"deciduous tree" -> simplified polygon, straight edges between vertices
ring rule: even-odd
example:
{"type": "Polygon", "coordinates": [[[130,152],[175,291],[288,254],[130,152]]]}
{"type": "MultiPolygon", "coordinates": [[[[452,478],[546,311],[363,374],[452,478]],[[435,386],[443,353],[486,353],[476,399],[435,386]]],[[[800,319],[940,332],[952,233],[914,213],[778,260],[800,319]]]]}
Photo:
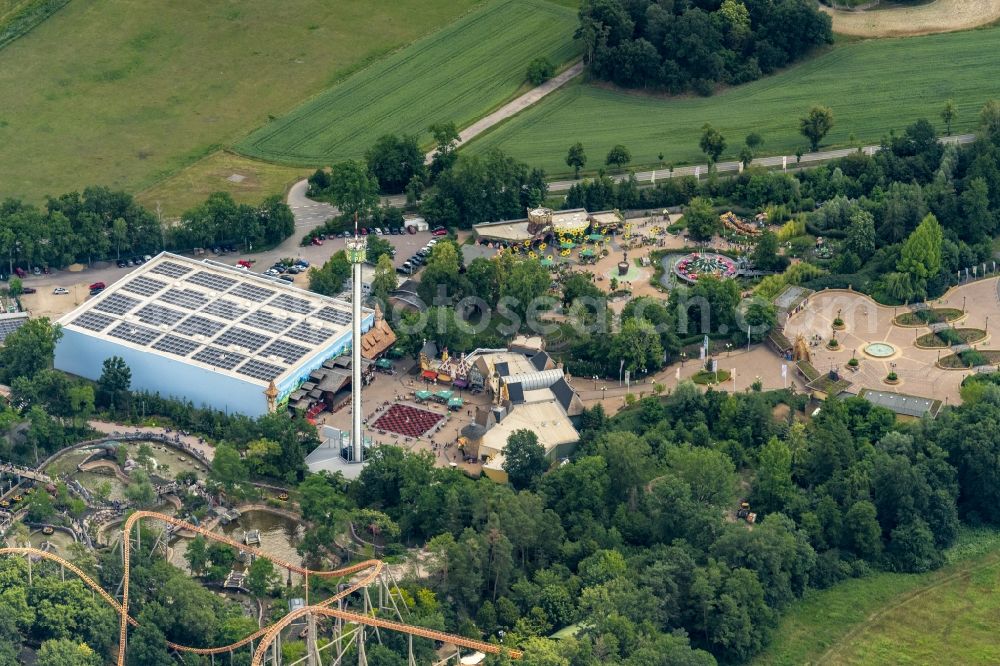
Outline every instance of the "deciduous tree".
{"type": "Polygon", "coordinates": [[[570,147],[565,160],[566,165],[574,169],[574,178],[579,178],[579,172],[585,165],[587,161],[587,157],[585,153],[583,143],[577,142],[570,147]]]}
{"type": "Polygon", "coordinates": [[[533,431],[525,429],[519,429],[509,435],[504,451],[504,458],[503,469],[507,472],[510,483],[517,489],[521,489],[531,487],[546,469],[548,465],[544,449],[538,441],[538,437],[533,431]]]}
{"type": "Polygon", "coordinates": [[[821,141],[834,126],[834,118],[832,110],[828,107],[817,105],[812,107],[807,115],[800,120],[800,133],[809,140],[811,152],[817,152],[821,141]]]}

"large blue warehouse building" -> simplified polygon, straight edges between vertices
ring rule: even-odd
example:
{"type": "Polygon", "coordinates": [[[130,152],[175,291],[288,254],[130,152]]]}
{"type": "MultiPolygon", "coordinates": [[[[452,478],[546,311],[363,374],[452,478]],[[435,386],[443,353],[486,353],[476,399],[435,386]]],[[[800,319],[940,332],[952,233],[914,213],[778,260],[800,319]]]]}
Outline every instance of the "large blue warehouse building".
{"type": "MultiPolygon", "coordinates": [[[[351,304],[296,288],[290,284],[211,261],[201,261],[164,252],[58,320],[64,331],[55,353],[55,368],[94,380],[100,377],[105,358],[121,356],[132,371],[132,388],[190,401],[197,405],[254,416],[269,412],[269,403],[265,394],[272,381],[277,389],[277,404],[281,404],[323,362],[342,353],[351,343],[351,304]]],[[[364,310],[362,332],[373,326],[374,312],[364,310]]]]}

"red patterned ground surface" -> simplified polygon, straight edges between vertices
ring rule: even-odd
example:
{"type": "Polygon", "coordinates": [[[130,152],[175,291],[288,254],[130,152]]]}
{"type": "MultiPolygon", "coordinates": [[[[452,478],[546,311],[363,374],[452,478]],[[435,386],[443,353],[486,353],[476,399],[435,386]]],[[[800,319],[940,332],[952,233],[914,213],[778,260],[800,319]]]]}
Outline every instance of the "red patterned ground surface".
{"type": "Polygon", "coordinates": [[[393,404],[387,412],[374,421],[373,425],[376,429],[393,432],[410,437],[417,437],[422,435],[444,418],[439,414],[407,405],[393,404]]]}

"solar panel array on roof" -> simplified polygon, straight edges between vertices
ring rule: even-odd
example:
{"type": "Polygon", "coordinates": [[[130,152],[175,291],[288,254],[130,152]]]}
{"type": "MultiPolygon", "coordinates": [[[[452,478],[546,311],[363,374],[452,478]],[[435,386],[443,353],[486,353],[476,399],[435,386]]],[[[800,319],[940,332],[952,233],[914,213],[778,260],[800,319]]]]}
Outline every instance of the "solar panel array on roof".
{"type": "Polygon", "coordinates": [[[306,314],[310,312],[314,309],[312,305],[308,300],[288,295],[289,294],[282,294],[269,302],[270,306],[286,311],[298,314],[306,314]]]}
{"type": "Polygon", "coordinates": [[[315,313],[315,316],[329,322],[341,325],[345,325],[349,324],[351,320],[351,316],[349,313],[327,306],[325,306],[315,313]]]}
{"type": "Polygon", "coordinates": [[[169,261],[163,261],[148,272],[152,273],[169,276],[169,277],[178,278],[192,271],[193,269],[177,263],[169,261]]]}
{"type": "Polygon", "coordinates": [[[227,276],[220,275],[206,271],[200,271],[185,278],[185,281],[205,287],[217,291],[224,291],[228,289],[238,282],[238,280],[227,276]]]}
{"type": "Polygon", "coordinates": [[[202,312],[216,316],[231,321],[235,320],[247,313],[250,310],[230,300],[221,298],[210,303],[203,308],[202,312]]]}
{"type": "Polygon", "coordinates": [[[232,326],[216,338],[214,343],[220,346],[226,346],[233,345],[249,351],[255,351],[269,341],[270,337],[259,333],[255,333],[246,329],[235,326],[232,326]]]}
{"type": "Polygon", "coordinates": [[[246,356],[230,351],[211,346],[207,346],[192,356],[193,359],[210,365],[228,370],[231,370],[245,360],[246,356]]]}
{"type": "Polygon", "coordinates": [[[178,311],[155,303],[150,303],[137,310],[135,314],[142,323],[153,325],[160,325],[160,324],[173,325],[185,317],[184,313],[178,311]]]}
{"type": "Polygon", "coordinates": [[[121,322],[109,331],[110,336],[128,341],[142,346],[146,346],[160,335],[160,331],[132,324],[125,322],[121,322]]]}
{"type": "Polygon", "coordinates": [[[191,315],[184,321],[175,327],[175,332],[190,336],[201,335],[207,337],[211,337],[220,331],[226,325],[198,315],[191,315]]]}
{"type": "Polygon", "coordinates": [[[266,381],[272,380],[284,372],[284,368],[255,359],[251,359],[242,366],[236,371],[242,374],[266,381]]]}
{"type": "Polygon", "coordinates": [[[162,338],[152,345],[153,349],[166,352],[180,356],[186,356],[200,346],[199,343],[189,339],[167,334],[162,337],[162,338]]]}
{"type": "Polygon", "coordinates": [[[111,317],[93,312],[85,312],[72,321],[72,324],[92,331],[98,332],[102,331],[110,325],[115,320],[111,317]]]}
{"type": "Polygon", "coordinates": [[[231,295],[257,302],[262,302],[275,293],[276,291],[247,283],[243,283],[228,292],[231,295]]]}
{"type": "Polygon", "coordinates": [[[322,347],[350,331],[351,315],[348,304],[301,292],[281,282],[270,285],[255,277],[209,261],[203,262],[165,254],[109,288],[106,292],[63,320],[65,325],[88,330],[93,335],[142,346],[163,354],[187,359],[262,382],[275,380],[297,364],[313,356],[322,347]]]}
{"type": "Polygon", "coordinates": [[[108,297],[103,299],[94,306],[93,309],[118,315],[122,315],[128,312],[137,306],[140,302],[139,300],[122,294],[113,294],[108,297]]]}
{"type": "Polygon", "coordinates": [[[198,291],[189,289],[184,289],[172,288],[159,296],[162,301],[188,309],[193,310],[197,309],[209,302],[209,298],[198,291]]]}
{"type": "Polygon", "coordinates": [[[277,317],[265,311],[257,311],[249,315],[243,319],[243,323],[261,329],[275,333],[280,333],[289,327],[295,320],[290,317],[277,317]]]}
{"type": "Polygon", "coordinates": [[[145,296],[151,296],[167,286],[165,282],[144,276],[138,276],[122,285],[123,290],[138,294],[145,296]]]}
{"type": "Polygon", "coordinates": [[[26,316],[5,316],[0,318],[0,343],[2,343],[8,336],[25,324],[29,318],[26,316]]]}
{"type": "Polygon", "coordinates": [[[312,344],[320,344],[332,336],[333,332],[325,328],[318,327],[314,327],[304,322],[300,322],[286,333],[287,337],[312,344]]]}
{"type": "Polygon", "coordinates": [[[265,356],[275,356],[280,358],[286,363],[290,365],[310,351],[305,347],[281,340],[276,340],[261,352],[265,356]]]}

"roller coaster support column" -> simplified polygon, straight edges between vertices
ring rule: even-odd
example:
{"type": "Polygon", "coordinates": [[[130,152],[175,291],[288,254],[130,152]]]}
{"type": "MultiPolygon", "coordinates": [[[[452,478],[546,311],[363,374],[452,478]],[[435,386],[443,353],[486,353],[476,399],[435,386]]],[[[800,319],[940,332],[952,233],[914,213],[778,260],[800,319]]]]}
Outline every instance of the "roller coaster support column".
{"type": "MultiPolygon", "coordinates": [[[[371,613],[373,609],[368,589],[369,588],[365,587],[363,589],[364,606],[366,615],[371,613]]],[[[374,629],[378,641],[381,646],[382,643],[379,628],[375,625],[374,629]]]]}
{"type": "Polygon", "coordinates": [[[310,613],[307,617],[307,648],[308,666],[321,666],[321,662],[317,645],[317,632],[316,618],[314,614],[310,613]]]}
{"type": "Polygon", "coordinates": [[[408,666],[417,666],[414,655],[413,650],[413,636],[410,634],[408,634],[408,666]]]}
{"type": "Polygon", "coordinates": [[[365,650],[365,631],[364,627],[360,627],[358,634],[358,666],[368,666],[368,663],[365,650]]]}

